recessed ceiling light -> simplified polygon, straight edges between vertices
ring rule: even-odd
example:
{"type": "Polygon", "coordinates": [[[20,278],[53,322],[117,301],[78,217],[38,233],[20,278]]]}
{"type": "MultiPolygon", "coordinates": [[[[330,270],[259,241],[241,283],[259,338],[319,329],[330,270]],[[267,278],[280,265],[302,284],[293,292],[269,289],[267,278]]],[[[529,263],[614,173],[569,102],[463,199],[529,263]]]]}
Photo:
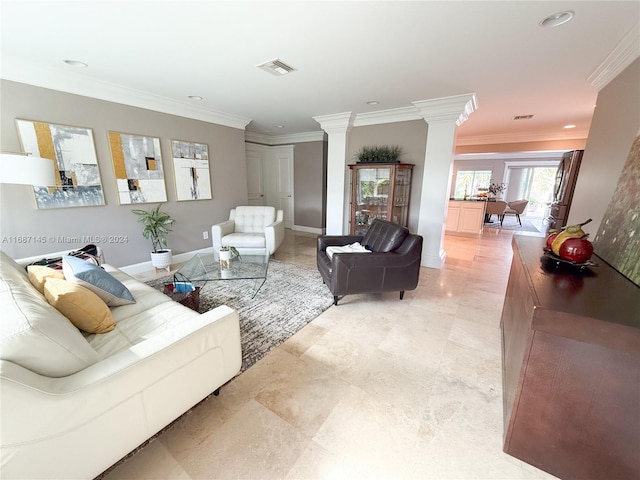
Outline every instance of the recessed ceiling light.
{"type": "Polygon", "coordinates": [[[379,103],[379,101],[367,101],[366,104],[369,105],[378,105],[379,103]]]}
{"type": "Polygon", "coordinates": [[[285,126],[283,125],[275,125],[276,128],[281,129],[285,128],[285,126]]]}
{"type": "Polygon", "coordinates": [[[65,63],[70,66],[80,68],[86,68],[89,66],[86,63],[79,61],[67,59],[68,60],[64,60],[64,64],[65,63]]]}
{"type": "Polygon", "coordinates": [[[553,27],[561,25],[566,23],[572,19],[574,15],[574,11],[563,11],[549,16],[540,21],[539,26],[544,27],[553,27]]]}
{"type": "Polygon", "coordinates": [[[190,99],[195,100],[203,100],[203,97],[201,96],[195,95],[191,95],[187,97],[190,99]]]}
{"type": "Polygon", "coordinates": [[[572,124],[568,124],[563,127],[563,128],[568,129],[576,128],[576,125],[572,124]]]}

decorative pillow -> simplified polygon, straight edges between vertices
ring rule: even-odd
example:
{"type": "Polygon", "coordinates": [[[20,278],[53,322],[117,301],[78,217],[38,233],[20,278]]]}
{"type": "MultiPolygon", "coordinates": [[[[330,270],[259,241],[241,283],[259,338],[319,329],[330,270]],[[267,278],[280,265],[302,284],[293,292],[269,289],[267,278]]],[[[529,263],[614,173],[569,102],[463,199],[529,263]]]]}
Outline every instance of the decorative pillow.
{"type": "Polygon", "coordinates": [[[44,286],[47,278],[51,278],[66,279],[62,271],[58,270],[45,266],[31,265],[27,267],[27,271],[29,280],[33,286],[37,288],[40,293],[44,293],[44,286]]]}
{"type": "Polygon", "coordinates": [[[135,303],[135,299],[125,285],[103,269],[98,266],[72,256],[63,256],[63,272],[66,279],[71,282],[78,284],[87,288],[100,297],[107,305],[111,307],[135,303]]]}
{"type": "Polygon", "coordinates": [[[109,307],[92,291],[80,285],[56,278],[48,278],[44,287],[44,294],[47,301],[66,317],[78,328],[89,333],[105,333],[115,329],[115,322],[109,307]]]}

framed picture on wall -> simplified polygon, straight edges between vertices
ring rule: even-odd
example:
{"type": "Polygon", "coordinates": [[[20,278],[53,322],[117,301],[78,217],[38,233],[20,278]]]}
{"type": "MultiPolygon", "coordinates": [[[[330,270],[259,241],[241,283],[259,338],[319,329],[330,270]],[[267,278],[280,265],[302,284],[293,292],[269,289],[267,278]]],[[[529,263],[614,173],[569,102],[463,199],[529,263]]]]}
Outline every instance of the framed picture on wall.
{"type": "Polygon", "coordinates": [[[154,203],[167,201],[162,158],[159,138],[109,131],[108,136],[118,193],[119,204],[125,204],[154,203]]]}
{"type": "Polygon", "coordinates": [[[209,164],[208,146],[206,144],[176,140],[171,140],[171,149],[173,161],[175,183],[176,189],[176,197],[178,201],[189,200],[203,200],[212,198],[209,164]]]}
{"type": "Polygon", "coordinates": [[[638,233],[640,229],[640,181],[640,136],[637,136],[632,146],[619,178],[617,185],[593,242],[596,254],[637,285],[640,286],[640,263],[637,258],[640,251],[640,237],[638,233]]]}
{"type": "Polygon", "coordinates": [[[92,129],[88,128],[17,119],[16,122],[22,149],[36,156],[53,160],[56,185],[33,186],[37,209],[94,206],[106,205],[104,196],[92,129]]]}

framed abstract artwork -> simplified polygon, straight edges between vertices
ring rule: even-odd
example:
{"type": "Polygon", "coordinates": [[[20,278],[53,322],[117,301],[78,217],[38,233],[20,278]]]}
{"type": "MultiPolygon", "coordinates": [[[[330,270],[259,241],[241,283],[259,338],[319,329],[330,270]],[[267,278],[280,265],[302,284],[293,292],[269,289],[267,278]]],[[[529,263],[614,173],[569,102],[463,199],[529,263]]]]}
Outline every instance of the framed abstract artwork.
{"type": "Polygon", "coordinates": [[[159,138],[109,131],[108,136],[120,204],[131,204],[165,202],[167,198],[165,185],[161,151],[159,138]]]}
{"type": "Polygon", "coordinates": [[[16,119],[17,129],[19,134],[22,150],[37,156],[53,160],[56,185],[33,186],[37,209],[94,206],[106,205],[104,196],[92,129],[87,128],[16,119]]]}
{"type": "Polygon", "coordinates": [[[176,195],[178,201],[187,200],[198,200],[211,199],[212,197],[209,167],[209,161],[208,146],[205,144],[175,140],[171,140],[171,149],[173,160],[176,195]]]}
{"type": "Polygon", "coordinates": [[[640,205],[640,136],[638,136],[633,143],[616,187],[597,233],[593,241],[595,253],[638,286],[640,286],[640,262],[638,257],[640,250],[640,205]]]}

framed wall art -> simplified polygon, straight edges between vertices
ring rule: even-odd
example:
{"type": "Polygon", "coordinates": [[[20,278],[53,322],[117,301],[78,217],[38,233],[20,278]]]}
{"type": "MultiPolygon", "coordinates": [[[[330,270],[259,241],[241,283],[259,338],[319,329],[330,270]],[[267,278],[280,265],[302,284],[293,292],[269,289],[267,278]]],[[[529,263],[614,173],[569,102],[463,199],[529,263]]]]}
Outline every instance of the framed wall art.
{"type": "Polygon", "coordinates": [[[56,185],[34,186],[36,205],[38,209],[93,206],[105,205],[104,196],[92,130],[87,128],[16,119],[17,128],[21,144],[23,150],[37,156],[53,160],[55,171],[56,185]]]}
{"type": "Polygon", "coordinates": [[[640,287],[640,263],[637,256],[640,251],[640,200],[640,136],[638,136],[632,145],[615,190],[593,242],[595,253],[617,270],[640,287]]]}
{"type": "Polygon", "coordinates": [[[175,140],[171,140],[171,148],[173,160],[176,195],[178,201],[187,200],[203,200],[212,198],[209,168],[209,161],[208,146],[205,144],[175,140]]]}
{"type": "Polygon", "coordinates": [[[108,136],[120,204],[154,203],[167,201],[161,151],[159,138],[108,131],[108,136]]]}

